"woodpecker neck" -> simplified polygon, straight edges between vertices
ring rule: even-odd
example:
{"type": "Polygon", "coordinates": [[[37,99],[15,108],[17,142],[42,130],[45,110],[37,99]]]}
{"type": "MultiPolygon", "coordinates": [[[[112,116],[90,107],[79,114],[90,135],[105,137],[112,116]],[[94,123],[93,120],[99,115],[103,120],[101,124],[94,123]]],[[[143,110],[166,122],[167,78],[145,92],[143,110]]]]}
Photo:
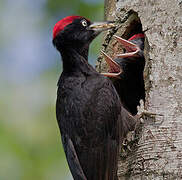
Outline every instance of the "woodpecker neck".
{"type": "Polygon", "coordinates": [[[61,49],[57,49],[61,52],[61,54],[65,52],[76,53],[85,58],[86,61],[88,61],[88,54],[89,48],[89,44],[84,45],[80,45],[79,43],[76,44],[74,43],[70,44],[66,45],[68,44],[66,44],[61,47],[59,48],[61,49]]]}
{"type": "Polygon", "coordinates": [[[63,70],[64,72],[75,73],[90,74],[90,72],[93,72],[93,68],[88,64],[88,48],[85,48],[81,50],[79,50],[75,48],[72,47],[70,48],[71,47],[62,49],[60,51],[62,57],[63,63],[63,70]]]}

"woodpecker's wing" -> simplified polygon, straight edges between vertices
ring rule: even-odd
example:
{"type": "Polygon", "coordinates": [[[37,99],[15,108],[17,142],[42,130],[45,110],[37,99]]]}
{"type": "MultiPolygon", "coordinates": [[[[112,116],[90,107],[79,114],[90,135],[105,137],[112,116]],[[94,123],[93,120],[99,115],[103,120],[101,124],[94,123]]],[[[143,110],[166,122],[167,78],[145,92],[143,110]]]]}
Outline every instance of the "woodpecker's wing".
{"type": "MultiPolygon", "coordinates": [[[[120,100],[110,80],[103,78],[102,81],[99,78],[98,80],[100,84],[96,87],[91,96],[85,105],[82,113],[86,122],[83,126],[85,130],[85,136],[80,143],[76,148],[78,157],[80,161],[81,166],[88,180],[117,180],[117,169],[118,157],[120,138],[120,131],[121,107],[120,100]]],[[[97,79],[94,80],[97,81],[97,79]]],[[[92,86],[92,84],[89,85],[92,86]]]]}
{"type": "Polygon", "coordinates": [[[60,136],[62,137],[62,142],[66,156],[68,164],[70,168],[70,170],[75,180],[87,180],[87,178],[86,178],[81,166],[78,158],[72,141],[68,136],[69,135],[64,135],[60,136]]]}
{"type": "Polygon", "coordinates": [[[74,97],[82,96],[80,102],[77,98],[75,99],[79,101],[79,105],[73,102],[73,100],[67,100],[64,108],[60,103],[64,101],[62,98],[57,105],[57,117],[61,132],[63,144],[69,166],[74,179],[75,180],[84,180],[85,178],[88,180],[117,180],[117,169],[119,146],[121,140],[122,142],[122,137],[130,130],[132,129],[133,123],[130,122],[131,116],[122,106],[118,95],[110,80],[100,75],[98,77],[94,77],[91,81],[88,76],[87,80],[82,85],[82,89],[78,91],[80,93],[75,92],[74,97]],[[72,116],[67,119],[65,114],[61,113],[62,109],[68,110],[72,112],[72,116]]]}

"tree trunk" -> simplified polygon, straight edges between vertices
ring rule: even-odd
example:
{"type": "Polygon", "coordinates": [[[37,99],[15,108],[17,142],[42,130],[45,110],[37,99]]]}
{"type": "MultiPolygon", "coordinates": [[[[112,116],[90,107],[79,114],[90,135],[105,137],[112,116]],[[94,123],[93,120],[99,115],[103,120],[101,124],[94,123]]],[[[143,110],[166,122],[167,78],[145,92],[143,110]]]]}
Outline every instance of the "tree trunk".
{"type": "MultiPolygon", "coordinates": [[[[148,118],[144,120],[144,124],[140,129],[137,134],[129,134],[133,136],[128,137],[127,145],[123,146],[118,164],[118,175],[120,179],[125,180],[125,179],[138,180],[142,179],[145,180],[153,179],[158,180],[167,179],[171,180],[176,179],[182,179],[182,0],[119,0],[116,2],[113,0],[105,0],[105,16],[107,20],[117,20],[118,26],[116,30],[109,32],[106,36],[103,48],[110,56],[112,53],[112,49],[116,43],[112,36],[114,34],[127,38],[135,28],[136,24],[141,24],[146,35],[145,50],[146,65],[144,75],[145,79],[146,101],[144,107],[147,111],[162,115],[164,116],[157,115],[153,118],[148,118]]],[[[101,56],[98,61],[97,66],[98,71],[107,72],[107,67],[101,56]]]]}

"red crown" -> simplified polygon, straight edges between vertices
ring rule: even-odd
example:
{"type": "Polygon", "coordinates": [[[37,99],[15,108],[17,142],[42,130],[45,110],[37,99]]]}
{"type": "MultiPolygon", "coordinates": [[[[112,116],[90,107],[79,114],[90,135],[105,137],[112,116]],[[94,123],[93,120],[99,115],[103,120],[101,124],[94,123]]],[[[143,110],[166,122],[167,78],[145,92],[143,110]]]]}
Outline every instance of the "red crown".
{"type": "Polygon", "coordinates": [[[142,33],[138,33],[140,34],[136,34],[132,36],[132,37],[128,39],[129,41],[139,38],[144,38],[144,34],[142,33]]]}
{"type": "Polygon", "coordinates": [[[57,34],[63,30],[67,25],[71,23],[76,19],[82,18],[84,17],[78,16],[69,16],[67,17],[66,17],[62,19],[56,23],[53,29],[53,40],[55,38],[57,34]]]}

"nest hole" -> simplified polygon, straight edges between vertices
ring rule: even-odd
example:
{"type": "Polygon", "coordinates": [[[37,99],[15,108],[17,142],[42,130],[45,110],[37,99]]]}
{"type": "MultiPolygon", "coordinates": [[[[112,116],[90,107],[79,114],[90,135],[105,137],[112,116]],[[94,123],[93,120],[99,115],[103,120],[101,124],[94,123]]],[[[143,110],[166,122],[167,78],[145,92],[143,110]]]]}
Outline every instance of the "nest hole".
{"type": "MultiPolygon", "coordinates": [[[[133,11],[132,10],[132,15],[130,17],[132,18],[128,18],[128,22],[125,23],[127,24],[124,33],[122,34],[122,38],[127,39],[131,38],[133,35],[141,33],[145,33],[145,31],[143,29],[141,21],[137,13],[133,11]]],[[[148,67],[148,62],[149,61],[145,59],[149,59],[147,54],[148,50],[147,49],[147,52],[145,47],[147,43],[148,44],[146,40],[147,39],[145,35],[144,51],[145,63],[145,67],[143,73],[144,84],[143,84],[141,89],[141,93],[143,96],[141,95],[141,97],[139,101],[139,105],[134,105],[137,110],[137,112],[131,114],[135,115],[135,114],[139,113],[138,112],[138,106],[142,105],[143,106],[139,108],[142,111],[144,109],[145,103],[146,91],[145,93],[146,87],[146,83],[148,87],[147,79],[148,69],[148,68],[146,70],[146,63],[148,67]],[[140,102],[143,100],[143,103],[140,102]]],[[[115,87],[118,87],[115,89],[119,89],[118,88],[120,81],[121,80],[115,80],[114,83],[115,87]]],[[[121,98],[121,92],[118,91],[118,93],[120,96],[121,98]]],[[[147,47],[149,47],[148,45],[147,47]]]]}

